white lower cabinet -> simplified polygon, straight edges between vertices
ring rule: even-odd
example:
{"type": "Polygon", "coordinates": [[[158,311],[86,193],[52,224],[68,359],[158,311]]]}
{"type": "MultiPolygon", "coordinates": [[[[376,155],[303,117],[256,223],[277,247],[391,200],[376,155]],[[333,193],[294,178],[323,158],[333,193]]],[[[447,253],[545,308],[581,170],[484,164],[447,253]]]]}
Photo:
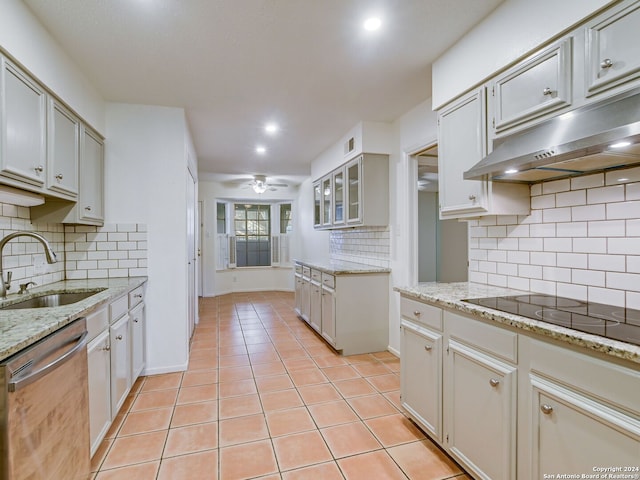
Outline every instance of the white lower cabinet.
{"type": "Polygon", "coordinates": [[[410,321],[403,318],[401,322],[401,350],[402,354],[401,371],[401,404],[413,420],[417,423],[434,438],[442,441],[442,334],[410,321]],[[405,364],[409,368],[404,368],[405,364]]]}
{"type": "Polygon", "coordinates": [[[610,359],[601,354],[548,341],[544,337],[501,326],[472,316],[459,314],[403,296],[401,300],[401,403],[408,415],[474,478],[518,480],[587,477],[599,473],[593,468],[613,466],[632,469],[625,472],[631,475],[639,473],[640,445],[640,371],[636,363],[610,359]]]}
{"type": "Polygon", "coordinates": [[[93,456],[109,428],[112,420],[111,413],[110,388],[111,376],[109,331],[105,330],[93,339],[87,346],[89,397],[90,427],[90,454],[93,456]]]}
{"type": "Polygon", "coordinates": [[[322,321],[321,334],[326,341],[335,348],[336,344],[335,340],[336,336],[335,305],[335,290],[326,286],[323,284],[321,288],[322,292],[321,305],[321,315],[322,321]]]}
{"type": "Polygon", "coordinates": [[[132,384],[131,377],[131,352],[129,324],[130,320],[128,315],[126,314],[110,326],[111,358],[111,403],[113,412],[117,412],[124,402],[128,394],[132,384]]]}
{"type": "Polygon", "coordinates": [[[322,292],[320,283],[317,281],[312,279],[310,283],[310,306],[309,323],[313,329],[320,333],[322,330],[322,313],[321,309],[322,303],[322,292]]]}
{"type": "Polygon", "coordinates": [[[296,273],[295,278],[295,310],[298,315],[302,315],[302,294],[303,282],[301,274],[296,273]]]}
{"type": "Polygon", "coordinates": [[[446,441],[450,453],[481,478],[510,480],[515,478],[516,464],[516,423],[517,379],[516,368],[489,356],[469,346],[450,340],[447,349],[445,402],[447,413],[446,430],[446,441]]]}
{"type": "Polygon", "coordinates": [[[144,346],[145,332],[145,309],[144,304],[140,304],[130,311],[131,349],[131,375],[132,383],[140,376],[145,366],[145,350],[144,346]]]}

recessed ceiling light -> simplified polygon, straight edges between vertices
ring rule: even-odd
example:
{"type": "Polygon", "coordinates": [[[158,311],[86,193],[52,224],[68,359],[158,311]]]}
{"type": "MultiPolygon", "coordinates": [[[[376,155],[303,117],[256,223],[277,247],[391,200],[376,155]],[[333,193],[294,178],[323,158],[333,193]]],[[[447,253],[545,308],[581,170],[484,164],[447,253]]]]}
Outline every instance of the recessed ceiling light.
{"type": "Polygon", "coordinates": [[[610,145],[610,148],[622,148],[631,145],[631,142],[627,141],[622,141],[610,145]]]}
{"type": "Polygon", "coordinates": [[[277,124],[273,123],[267,123],[264,128],[266,132],[270,134],[274,134],[278,132],[279,128],[279,127],[277,124]]]}
{"type": "Polygon", "coordinates": [[[257,146],[255,149],[256,153],[261,154],[265,154],[266,152],[266,148],[263,146],[257,146]]]}
{"type": "Polygon", "coordinates": [[[363,25],[364,28],[369,31],[374,31],[379,29],[381,25],[381,19],[377,17],[373,17],[366,19],[363,25]]]}
{"type": "Polygon", "coordinates": [[[513,174],[518,172],[518,170],[516,169],[509,169],[505,171],[505,174],[513,174]]]}

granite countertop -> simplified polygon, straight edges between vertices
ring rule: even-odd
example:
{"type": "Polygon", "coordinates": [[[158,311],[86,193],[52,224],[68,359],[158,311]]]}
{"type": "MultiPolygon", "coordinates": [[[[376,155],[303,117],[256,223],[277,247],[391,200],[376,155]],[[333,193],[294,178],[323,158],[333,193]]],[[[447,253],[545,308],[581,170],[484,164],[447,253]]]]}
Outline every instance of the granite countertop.
{"type": "Polygon", "coordinates": [[[430,282],[408,287],[394,287],[395,291],[399,292],[404,296],[424,301],[437,306],[456,310],[498,323],[532,332],[633,362],[640,363],[640,346],[635,345],[571,329],[484,307],[460,301],[464,299],[523,294],[531,293],[518,290],[490,286],[466,282],[452,283],[442,283],[430,282]]]}
{"type": "Polygon", "coordinates": [[[132,277],[129,278],[93,279],[87,280],[66,280],[30,289],[28,293],[23,295],[13,294],[9,295],[6,300],[0,300],[0,307],[19,302],[37,296],[54,293],[75,292],[84,292],[99,289],[103,290],[87,298],[73,304],[55,307],[35,308],[8,310],[0,310],[0,360],[7,358],[75,320],[80,316],[86,315],[146,282],[147,277],[132,277]]]}
{"type": "Polygon", "coordinates": [[[295,259],[293,262],[316,269],[329,274],[338,275],[360,274],[383,273],[390,273],[391,269],[390,268],[367,265],[353,262],[329,260],[330,261],[312,261],[295,259]]]}

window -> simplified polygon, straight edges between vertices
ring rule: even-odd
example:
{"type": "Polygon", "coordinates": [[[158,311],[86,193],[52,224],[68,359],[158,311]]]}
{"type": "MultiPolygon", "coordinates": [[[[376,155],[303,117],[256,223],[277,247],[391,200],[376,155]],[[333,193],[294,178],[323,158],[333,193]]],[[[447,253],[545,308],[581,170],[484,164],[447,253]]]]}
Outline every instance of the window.
{"type": "Polygon", "coordinates": [[[271,266],[271,230],[270,205],[246,204],[234,204],[234,229],[236,240],[236,267],[259,266],[271,266]]]}
{"type": "Polygon", "coordinates": [[[292,216],[291,203],[285,204],[280,204],[280,234],[286,234],[291,233],[292,229],[292,216]]]}
{"type": "Polygon", "coordinates": [[[226,204],[224,203],[218,202],[216,205],[217,211],[216,216],[217,234],[226,234],[226,204]]]}

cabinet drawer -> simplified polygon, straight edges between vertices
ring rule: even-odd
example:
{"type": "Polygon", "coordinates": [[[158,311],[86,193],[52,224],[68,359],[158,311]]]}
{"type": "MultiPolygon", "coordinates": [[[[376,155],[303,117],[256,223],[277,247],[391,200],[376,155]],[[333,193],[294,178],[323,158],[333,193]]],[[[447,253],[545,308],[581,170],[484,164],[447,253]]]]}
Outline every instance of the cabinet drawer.
{"type": "Polygon", "coordinates": [[[302,268],[302,273],[304,277],[310,278],[311,274],[311,270],[310,267],[304,266],[302,268]]]}
{"type": "Polygon", "coordinates": [[[335,288],[335,277],[336,276],[324,273],[322,275],[322,281],[323,285],[324,285],[331,288],[335,288]]]}
{"type": "Polygon", "coordinates": [[[143,302],[144,298],[144,287],[141,285],[129,293],[129,309],[130,309],[142,302],[143,302]]]}
{"type": "Polygon", "coordinates": [[[125,295],[112,302],[109,307],[110,312],[109,317],[111,324],[117,320],[121,317],[128,312],[128,304],[129,306],[128,296],[125,295]]]}
{"type": "Polygon", "coordinates": [[[401,298],[401,315],[406,318],[433,328],[439,331],[443,331],[442,313],[441,309],[424,303],[406,298],[401,298]]]}
{"type": "Polygon", "coordinates": [[[531,368],[532,372],[539,373],[564,385],[568,385],[579,391],[587,392],[603,399],[607,402],[631,411],[636,415],[640,415],[640,406],[638,402],[638,392],[640,392],[640,371],[633,370],[583,354],[535,340],[530,339],[531,368]]]}
{"type": "Polygon", "coordinates": [[[301,275],[302,273],[303,268],[302,265],[298,264],[296,264],[295,267],[295,273],[301,275]]]}
{"type": "Polygon", "coordinates": [[[311,269],[311,279],[319,283],[321,282],[322,273],[319,270],[311,269]]]}
{"type": "Polygon", "coordinates": [[[88,334],[88,342],[95,338],[95,337],[108,328],[109,324],[109,318],[107,308],[103,308],[99,310],[92,313],[86,317],[86,323],[88,334]]]}
{"type": "Polygon", "coordinates": [[[475,347],[493,356],[504,359],[517,364],[517,358],[518,335],[515,333],[502,328],[486,324],[481,321],[461,316],[448,311],[444,313],[444,318],[450,333],[450,338],[455,338],[467,344],[475,347]]]}

